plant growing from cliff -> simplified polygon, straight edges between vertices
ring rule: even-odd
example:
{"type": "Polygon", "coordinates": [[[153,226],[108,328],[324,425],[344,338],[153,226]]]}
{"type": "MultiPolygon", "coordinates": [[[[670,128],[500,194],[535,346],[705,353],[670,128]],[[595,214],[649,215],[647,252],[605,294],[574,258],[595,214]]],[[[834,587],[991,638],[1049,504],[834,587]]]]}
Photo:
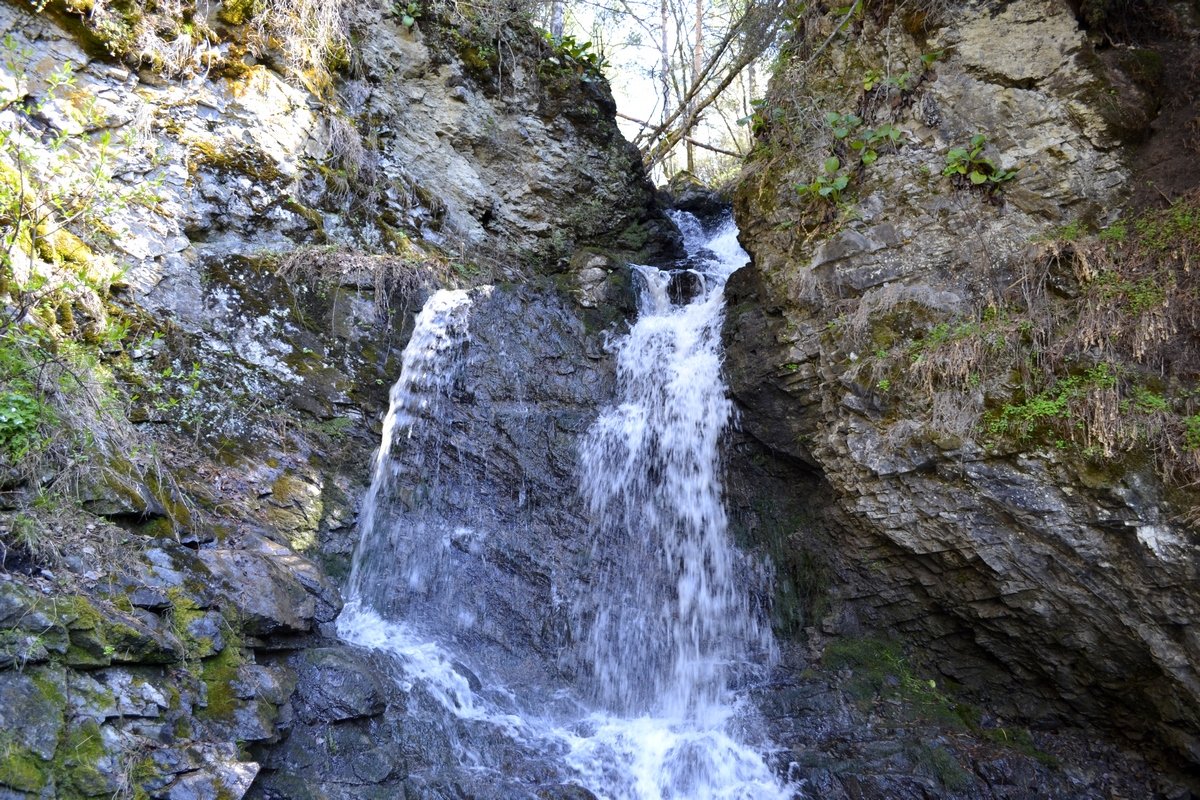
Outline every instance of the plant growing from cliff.
{"type": "Polygon", "coordinates": [[[795,188],[802,198],[826,201],[837,204],[841,200],[842,194],[850,185],[859,165],[866,167],[876,162],[882,149],[887,148],[895,150],[902,139],[903,131],[890,123],[871,128],[863,128],[863,118],[853,113],[828,112],[825,117],[836,143],[835,154],[829,156],[822,164],[822,171],[809,183],[796,184],[795,188]],[[855,166],[844,165],[837,152],[852,156],[855,166]]]}
{"type": "Polygon", "coordinates": [[[400,21],[402,26],[408,29],[412,29],[418,19],[420,18],[422,11],[420,4],[414,0],[405,4],[397,3],[393,6],[393,12],[400,21]]]}
{"type": "Polygon", "coordinates": [[[850,183],[850,174],[841,171],[841,161],[835,156],[831,156],[823,162],[823,172],[819,174],[809,184],[797,184],[795,188],[800,195],[805,198],[822,200],[835,203],[839,201],[842,193],[850,183]]]}
{"type": "Polygon", "coordinates": [[[549,32],[543,32],[543,39],[551,46],[551,54],[544,60],[552,65],[568,69],[576,73],[584,82],[593,82],[603,79],[603,69],[607,62],[602,55],[592,49],[592,42],[578,42],[572,35],[566,35],[556,40],[549,32]]]}
{"type": "Polygon", "coordinates": [[[966,147],[954,147],[946,154],[943,175],[973,186],[984,186],[991,189],[1016,177],[1017,170],[1006,170],[1001,168],[991,159],[982,154],[987,140],[984,134],[975,134],[966,147]]]}
{"type": "Polygon", "coordinates": [[[749,126],[751,132],[755,137],[766,133],[771,123],[781,118],[784,112],[781,108],[772,105],[764,98],[750,100],[749,105],[753,112],[736,120],[737,126],[749,126]]]}

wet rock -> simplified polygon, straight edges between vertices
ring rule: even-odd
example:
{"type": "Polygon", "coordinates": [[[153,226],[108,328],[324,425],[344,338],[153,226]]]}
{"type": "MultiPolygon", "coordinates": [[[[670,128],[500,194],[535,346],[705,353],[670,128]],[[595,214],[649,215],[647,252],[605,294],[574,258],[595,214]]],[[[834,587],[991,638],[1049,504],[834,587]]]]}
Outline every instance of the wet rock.
{"type": "Polygon", "coordinates": [[[240,798],[245,795],[258,772],[257,765],[251,763],[231,761],[212,765],[209,769],[188,773],[180,777],[165,790],[164,794],[167,800],[220,800],[225,797],[240,798]]]}
{"type": "Polygon", "coordinates": [[[322,623],[331,622],[342,609],[342,600],[338,588],[316,564],[290,549],[263,537],[255,537],[251,540],[242,542],[245,549],[264,554],[289,575],[297,580],[303,588],[311,594],[316,603],[313,613],[314,620],[322,623]]]}
{"type": "Polygon", "coordinates": [[[297,716],[301,720],[309,723],[338,721],[376,715],[383,711],[385,703],[385,691],[378,673],[379,666],[364,651],[348,647],[309,649],[292,662],[296,671],[297,693],[293,701],[297,716]]]}
{"type": "Polygon", "coordinates": [[[721,218],[727,213],[729,206],[729,198],[705,186],[694,176],[685,170],[681,170],[671,177],[670,182],[665,191],[665,205],[676,209],[694,214],[705,224],[709,224],[721,218]]]}
{"type": "MultiPolygon", "coordinates": [[[[1093,220],[1098,228],[1113,218],[1129,190],[1133,151],[1123,147],[1146,117],[1120,111],[1140,104],[1135,91],[1119,85],[1066,4],[1021,1],[977,4],[978,15],[943,17],[915,39],[902,14],[875,22],[825,70],[776,78],[779,103],[800,91],[835,113],[868,95],[840,78],[847,65],[911,63],[914,78],[929,47],[945,48],[935,65],[902,91],[875,91],[881,112],[863,125],[892,124],[905,131],[904,143],[855,177],[853,222],[829,224],[822,210],[793,197],[788,176],[817,174],[821,163],[794,150],[750,158],[734,206],[753,265],[730,281],[726,363],[747,439],[733,479],[750,536],[772,550],[778,569],[819,603],[792,597],[802,640],[819,633],[850,635],[862,629],[888,631],[916,643],[943,674],[973,687],[1004,713],[1057,726],[1066,718],[1151,750],[1171,751],[1195,772],[1200,734],[1200,652],[1172,621],[1200,614],[1200,595],[1174,590],[1170,602],[1157,587],[1193,585],[1195,568],[1179,555],[1195,534],[1168,522],[1171,491],[1139,457],[1110,461],[1102,478],[1054,443],[1000,442],[986,430],[988,414],[1015,402],[1021,383],[1005,368],[982,369],[955,387],[948,373],[973,361],[937,348],[934,331],[987,317],[984,309],[1001,295],[1026,308],[1011,290],[1031,266],[1030,238],[1050,236],[1070,221],[1093,220]],[[994,195],[955,186],[942,175],[948,151],[983,133],[985,157],[1019,175],[994,195]],[[923,389],[913,375],[940,355],[949,359],[923,389]],[[795,491],[773,477],[795,475],[795,491]]],[[[896,796],[932,790],[911,782],[890,787],[861,775],[851,785],[828,772],[820,790],[859,796],[896,796]]],[[[1051,278],[1050,304],[1078,291],[1062,276],[1051,278]]],[[[1184,14],[1180,34],[1195,48],[1195,19],[1184,14]]]]}
{"type": "Polygon", "coordinates": [[[17,745],[48,761],[53,758],[64,723],[64,709],[66,702],[66,683],[61,669],[32,669],[22,672],[9,670],[0,672],[0,728],[11,733],[17,745]]]}

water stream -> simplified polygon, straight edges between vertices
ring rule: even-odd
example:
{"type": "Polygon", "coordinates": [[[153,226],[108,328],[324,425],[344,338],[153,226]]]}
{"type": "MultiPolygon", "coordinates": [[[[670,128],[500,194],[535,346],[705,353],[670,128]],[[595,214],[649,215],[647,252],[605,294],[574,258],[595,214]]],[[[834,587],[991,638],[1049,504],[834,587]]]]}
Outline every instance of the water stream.
{"type": "Polygon", "coordinates": [[[690,214],[678,217],[690,255],[688,272],[633,266],[641,285],[638,320],[616,343],[618,398],[588,429],[579,448],[579,494],[588,514],[591,570],[586,585],[566,586],[583,669],[575,682],[541,689],[541,704],[483,673],[457,635],[475,623],[476,612],[461,598],[453,571],[444,567],[455,549],[470,548],[471,529],[411,492],[398,491],[403,476],[420,476],[417,485],[437,486],[437,466],[424,455],[438,450],[443,405],[453,402],[452,388],[468,342],[471,293],[442,291],[433,295],[419,315],[396,382],[369,493],[365,498],[346,608],[338,621],[339,634],[349,642],[389,652],[398,662],[397,680],[436,707],[461,768],[489,776],[494,797],[535,797],[543,785],[580,786],[606,800],[788,800],[798,789],[779,780],[765,755],[771,750],[738,690],[763,677],[775,654],[770,629],[749,596],[757,567],[730,544],[720,478],[720,441],[733,413],[720,372],[720,333],[725,279],[746,262],[731,222],[707,233],[690,214]],[[682,284],[690,298],[677,303],[682,284]]]}

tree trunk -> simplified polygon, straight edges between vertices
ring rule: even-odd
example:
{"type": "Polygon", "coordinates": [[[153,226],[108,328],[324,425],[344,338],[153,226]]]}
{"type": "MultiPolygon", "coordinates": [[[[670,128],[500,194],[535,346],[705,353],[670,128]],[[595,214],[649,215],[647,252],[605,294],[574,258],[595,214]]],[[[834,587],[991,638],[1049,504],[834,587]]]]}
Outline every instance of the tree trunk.
{"type": "Polygon", "coordinates": [[[565,0],[552,0],[551,10],[550,33],[555,42],[561,42],[564,30],[564,6],[565,0]]]}

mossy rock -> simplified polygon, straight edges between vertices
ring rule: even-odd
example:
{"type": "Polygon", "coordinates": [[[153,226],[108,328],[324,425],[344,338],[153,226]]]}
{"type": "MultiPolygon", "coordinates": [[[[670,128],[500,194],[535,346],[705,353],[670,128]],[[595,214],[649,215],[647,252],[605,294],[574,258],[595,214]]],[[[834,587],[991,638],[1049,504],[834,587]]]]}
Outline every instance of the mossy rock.
{"type": "Polygon", "coordinates": [[[205,706],[198,716],[205,719],[228,722],[232,720],[235,712],[240,705],[235,683],[238,679],[240,667],[246,662],[246,657],[238,646],[231,644],[218,654],[202,662],[200,675],[205,687],[205,706]]]}
{"type": "Polygon", "coordinates": [[[228,25],[235,26],[243,25],[258,15],[261,11],[261,0],[222,0],[221,4],[217,11],[217,18],[222,22],[228,25]]]}
{"type": "Polygon", "coordinates": [[[28,750],[10,741],[7,742],[0,740],[0,785],[22,792],[39,793],[49,782],[48,766],[47,762],[28,750]]]}
{"type": "Polygon", "coordinates": [[[257,148],[248,148],[243,144],[208,138],[194,138],[187,142],[191,151],[193,169],[206,168],[221,172],[228,172],[247,176],[257,183],[270,184],[283,181],[284,177],[273,161],[257,148]]]}

